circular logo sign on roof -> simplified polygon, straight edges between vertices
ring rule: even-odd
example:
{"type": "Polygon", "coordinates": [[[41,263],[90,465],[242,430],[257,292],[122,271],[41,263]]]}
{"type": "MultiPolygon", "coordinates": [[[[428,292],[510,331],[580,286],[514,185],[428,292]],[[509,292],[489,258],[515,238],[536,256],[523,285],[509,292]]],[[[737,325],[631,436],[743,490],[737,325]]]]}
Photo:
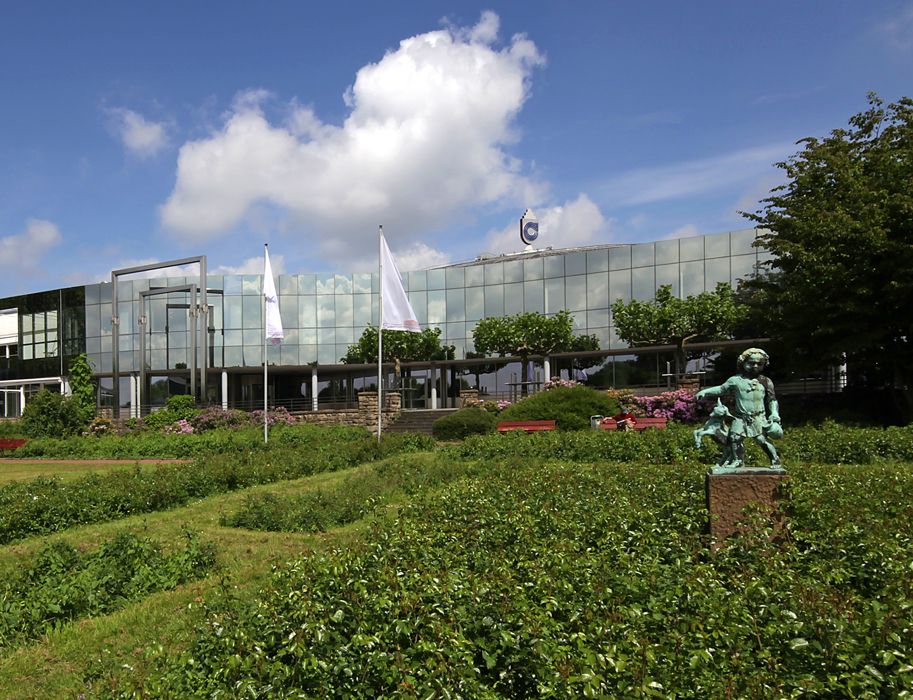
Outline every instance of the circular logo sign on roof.
{"type": "Polygon", "coordinates": [[[537,220],[531,211],[528,208],[520,220],[520,237],[522,242],[527,245],[531,245],[538,237],[539,233],[539,225],[537,220]]]}

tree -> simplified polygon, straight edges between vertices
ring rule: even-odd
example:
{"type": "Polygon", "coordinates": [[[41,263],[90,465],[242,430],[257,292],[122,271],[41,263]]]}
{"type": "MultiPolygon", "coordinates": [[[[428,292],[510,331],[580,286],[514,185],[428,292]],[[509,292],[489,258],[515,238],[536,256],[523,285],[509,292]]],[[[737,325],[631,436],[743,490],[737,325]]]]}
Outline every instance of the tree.
{"type": "Polygon", "coordinates": [[[837,129],[824,139],[808,138],[801,140],[802,150],[777,166],[784,171],[789,181],[762,201],[763,209],[747,216],[763,228],[758,242],[771,252],[770,268],[773,274],[756,280],[757,300],[768,316],[773,330],[807,367],[846,362],[851,372],[850,381],[863,386],[892,386],[907,419],[913,414],[913,314],[913,154],[913,100],[907,96],[886,107],[876,95],[869,94],[869,109],[850,118],[848,128],[837,129]]]}
{"type": "MultiPolygon", "coordinates": [[[[383,337],[383,362],[392,362],[397,359],[403,362],[454,359],[455,348],[451,345],[441,345],[440,338],[441,332],[440,328],[424,328],[421,333],[385,329],[383,337]]],[[[369,325],[362,334],[357,343],[349,346],[346,355],[340,361],[345,364],[376,363],[378,342],[377,328],[369,325]]]]}
{"type": "Polygon", "coordinates": [[[680,299],[672,294],[671,285],[663,285],[656,291],[655,300],[644,302],[635,299],[627,303],[617,299],[611,307],[617,334],[620,338],[632,346],[661,345],[676,345],[675,356],[677,373],[683,372],[688,358],[686,344],[690,342],[706,342],[730,338],[737,323],[745,312],[745,308],[736,303],[731,286],[727,283],[718,283],[714,291],[706,292],[680,299]]]}
{"type": "Polygon", "coordinates": [[[486,318],[478,322],[473,332],[473,338],[476,351],[488,354],[496,354],[502,357],[509,356],[518,356],[521,360],[521,368],[522,393],[526,394],[528,378],[528,358],[532,355],[546,355],[570,350],[574,341],[572,317],[568,311],[563,310],[552,316],[548,317],[536,312],[523,313],[512,316],[486,318]]]}
{"type": "Polygon", "coordinates": [[[84,353],[72,358],[69,362],[69,381],[72,398],[85,418],[87,424],[95,415],[97,405],[96,394],[96,385],[92,375],[92,369],[86,354],[84,353]]]}

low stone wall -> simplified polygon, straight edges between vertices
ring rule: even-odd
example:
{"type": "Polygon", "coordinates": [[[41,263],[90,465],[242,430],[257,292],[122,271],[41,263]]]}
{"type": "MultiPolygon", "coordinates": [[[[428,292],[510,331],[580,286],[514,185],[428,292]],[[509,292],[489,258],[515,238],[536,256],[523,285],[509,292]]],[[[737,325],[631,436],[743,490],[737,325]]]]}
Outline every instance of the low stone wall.
{"type": "MultiPolygon", "coordinates": [[[[296,412],[296,416],[303,422],[318,425],[348,425],[365,427],[373,432],[376,431],[378,417],[376,392],[359,392],[358,399],[359,405],[357,409],[350,409],[336,410],[330,409],[314,411],[296,412]]],[[[382,420],[382,428],[386,429],[401,413],[401,395],[392,392],[384,395],[384,406],[382,420]]]]}
{"type": "Polygon", "coordinates": [[[342,410],[337,410],[330,409],[306,412],[295,412],[296,417],[302,422],[317,425],[327,426],[340,425],[354,425],[359,426],[364,425],[362,416],[358,409],[342,410]]]}

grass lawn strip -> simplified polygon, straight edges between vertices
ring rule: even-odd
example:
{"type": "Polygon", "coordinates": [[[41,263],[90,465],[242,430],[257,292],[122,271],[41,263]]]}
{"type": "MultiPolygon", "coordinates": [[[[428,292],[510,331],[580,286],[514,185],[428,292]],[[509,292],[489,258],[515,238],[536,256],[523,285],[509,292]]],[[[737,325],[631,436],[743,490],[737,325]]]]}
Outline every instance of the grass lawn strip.
{"type": "Polygon", "coordinates": [[[202,600],[213,595],[227,579],[236,591],[253,593],[267,582],[272,565],[300,556],[302,551],[342,545],[358,536],[359,524],[316,535],[258,532],[219,526],[220,515],[239,508],[247,494],[262,492],[303,493],[319,489],[330,490],[347,475],[365,468],[361,467],[342,472],[324,473],[297,480],[254,487],[241,492],[213,496],[176,510],[140,515],[113,522],[78,527],[48,537],[34,537],[0,549],[0,574],[30,558],[49,541],[62,539],[81,549],[93,548],[116,532],[129,528],[166,543],[179,542],[184,528],[199,532],[202,540],[215,542],[218,574],[169,591],[158,593],[113,614],[75,622],[51,633],[40,643],[7,650],[0,660],[0,698],[36,698],[75,697],[85,690],[83,677],[103,685],[112,674],[142,674],[148,651],[159,645],[173,652],[185,647],[192,637],[202,600]]]}
{"type": "Polygon", "coordinates": [[[40,476],[49,477],[56,477],[62,481],[74,480],[89,474],[105,474],[120,470],[129,470],[137,467],[149,469],[158,464],[169,463],[180,463],[188,460],[161,459],[147,460],[49,460],[0,460],[0,485],[14,481],[26,481],[40,476]]]}

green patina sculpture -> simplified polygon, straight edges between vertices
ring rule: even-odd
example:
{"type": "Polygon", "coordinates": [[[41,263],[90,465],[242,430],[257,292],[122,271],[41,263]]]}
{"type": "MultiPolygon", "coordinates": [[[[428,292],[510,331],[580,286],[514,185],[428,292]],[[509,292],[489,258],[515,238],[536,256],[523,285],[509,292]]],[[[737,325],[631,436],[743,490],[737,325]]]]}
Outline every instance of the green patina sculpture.
{"type": "Polygon", "coordinates": [[[740,374],[731,377],[721,385],[704,389],[697,393],[696,398],[728,396],[732,402],[728,411],[718,399],[717,406],[704,428],[695,432],[695,440],[698,446],[703,435],[708,434],[714,436],[723,446],[723,453],[712,473],[731,473],[745,470],[744,459],[744,440],[751,437],[760,445],[771,461],[771,470],[783,471],[778,454],[771,440],[782,437],[783,431],[780,421],[779,410],[772,381],[761,373],[769,361],[768,353],[758,348],[749,348],[739,356],[737,364],[740,374]]]}

